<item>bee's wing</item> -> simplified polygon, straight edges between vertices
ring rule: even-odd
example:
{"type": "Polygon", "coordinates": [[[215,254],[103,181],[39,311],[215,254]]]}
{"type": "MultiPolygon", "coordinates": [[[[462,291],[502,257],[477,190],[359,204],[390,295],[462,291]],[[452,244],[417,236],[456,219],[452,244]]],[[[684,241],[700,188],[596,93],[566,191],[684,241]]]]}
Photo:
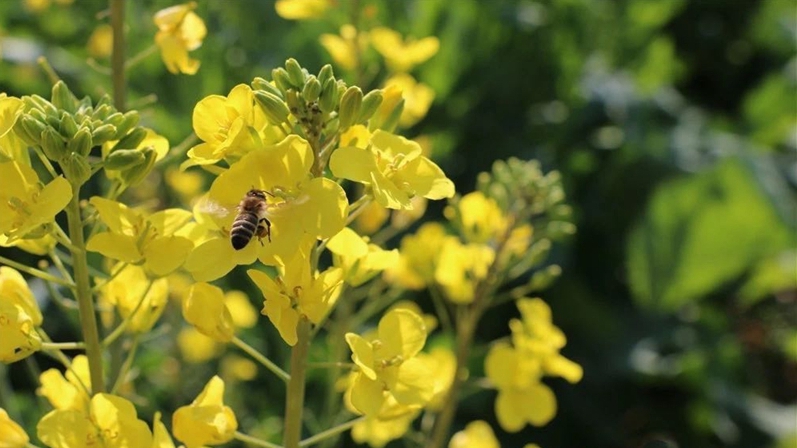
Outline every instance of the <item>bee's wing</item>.
{"type": "Polygon", "coordinates": [[[224,218],[236,212],[235,208],[230,208],[223,205],[206,197],[201,198],[195,206],[200,213],[212,216],[218,218],[224,218]]]}

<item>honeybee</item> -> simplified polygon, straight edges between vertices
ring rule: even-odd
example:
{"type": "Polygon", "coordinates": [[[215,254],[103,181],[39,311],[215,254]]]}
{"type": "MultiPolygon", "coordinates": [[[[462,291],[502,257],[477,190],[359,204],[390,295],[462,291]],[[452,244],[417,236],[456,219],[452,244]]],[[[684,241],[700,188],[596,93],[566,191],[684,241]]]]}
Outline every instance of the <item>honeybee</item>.
{"type": "Polygon", "coordinates": [[[271,242],[271,222],[265,217],[268,206],[266,199],[267,191],[254,189],[249,190],[239,204],[237,208],[238,213],[233,222],[230,232],[230,237],[232,245],[235,250],[240,250],[247,246],[251,240],[255,235],[262,242],[262,238],[265,237],[271,242]]]}

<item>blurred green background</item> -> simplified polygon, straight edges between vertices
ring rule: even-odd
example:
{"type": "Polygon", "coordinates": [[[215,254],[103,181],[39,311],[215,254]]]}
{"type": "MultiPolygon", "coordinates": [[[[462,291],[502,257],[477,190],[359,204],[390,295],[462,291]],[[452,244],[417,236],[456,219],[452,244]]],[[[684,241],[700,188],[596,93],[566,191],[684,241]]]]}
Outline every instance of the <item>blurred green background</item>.
{"type": "MultiPolygon", "coordinates": [[[[549,425],[507,435],[493,423],[494,392],[479,393],[462,402],[456,426],[481,418],[490,421],[505,448],[532,441],[543,447],[795,447],[797,430],[797,244],[797,3],[792,0],[418,0],[412,1],[360,0],[360,7],[375,10],[374,20],[414,37],[439,36],[441,51],[414,74],[437,92],[428,116],[409,131],[409,136],[428,135],[433,140],[433,155],[463,193],[473,189],[477,173],[488,170],[494,160],[511,157],[540,159],[546,170],[561,170],[579,232],[553,255],[564,271],[560,279],[543,295],[569,340],[562,354],[584,366],[585,379],[576,385],[550,380],[559,401],[558,415],[549,425]]],[[[294,23],[277,17],[272,0],[198,1],[197,15],[205,19],[209,33],[201,48],[191,54],[203,63],[196,76],[170,75],[156,53],[130,71],[130,108],[156,94],[158,102],[142,108],[142,121],[177,145],[191,133],[192,106],[209,93],[226,95],[233,86],[263,76],[292,56],[313,73],[331,59],[317,41],[320,33],[336,33],[333,19],[294,23]]],[[[50,85],[35,60],[43,54],[79,96],[111,92],[109,77],[88,67],[86,43],[95,27],[107,21],[105,2],[90,0],[63,2],[3,0],[0,5],[0,90],[16,96],[37,93],[48,98],[50,85]]],[[[174,4],[164,0],[128,1],[128,51],[131,56],[150,46],[156,29],[151,18],[155,11],[174,4]]],[[[488,313],[479,330],[480,343],[508,334],[507,321],[517,310],[509,304],[488,313]]],[[[24,365],[11,365],[3,392],[35,388],[24,365]]],[[[276,398],[271,414],[280,415],[282,403],[279,383],[257,379],[276,398]]],[[[183,397],[170,397],[175,407],[190,401],[208,376],[202,376],[183,397]]],[[[169,369],[151,352],[141,362],[155,374],[169,369]]],[[[5,257],[36,261],[17,249],[1,249],[5,257]]],[[[241,423],[266,425],[263,415],[249,415],[241,423]]],[[[440,219],[441,204],[432,205],[427,219],[440,219]]],[[[35,401],[17,397],[17,409],[35,401]]],[[[264,329],[254,338],[274,337],[264,329]]],[[[150,398],[166,392],[154,386],[150,398]]],[[[350,1],[338,0],[338,7],[348,8],[350,1]]],[[[271,354],[285,356],[278,346],[271,354]]]]}

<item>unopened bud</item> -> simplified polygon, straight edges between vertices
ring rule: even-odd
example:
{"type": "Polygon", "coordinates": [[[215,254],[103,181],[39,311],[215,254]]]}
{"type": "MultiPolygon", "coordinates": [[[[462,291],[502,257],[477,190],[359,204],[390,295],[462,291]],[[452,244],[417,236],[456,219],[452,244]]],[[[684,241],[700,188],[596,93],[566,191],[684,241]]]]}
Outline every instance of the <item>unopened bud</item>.
{"type": "Polygon", "coordinates": [[[304,86],[305,82],[305,74],[302,69],[299,63],[293,58],[289,58],[285,63],[285,67],[291,84],[295,89],[299,90],[304,86]]]}
{"type": "Polygon", "coordinates": [[[75,152],[83,156],[88,156],[92,148],[93,144],[92,135],[88,128],[82,126],[68,142],[67,146],[68,152],[75,152]]]}
{"type": "Polygon", "coordinates": [[[119,124],[114,124],[117,128],[117,132],[114,139],[118,140],[122,138],[128,134],[133,128],[135,128],[139,121],[139,115],[137,111],[132,110],[123,114],[123,118],[119,124]]]}
{"type": "Polygon", "coordinates": [[[355,86],[351,86],[345,91],[341,98],[339,112],[340,126],[340,130],[343,131],[347,130],[356,121],[359,116],[363,98],[363,94],[360,88],[355,86]]]}
{"type": "Polygon", "coordinates": [[[102,104],[94,109],[94,113],[92,115],[93,120],[99,120],[103,122],[112,114],[114,110],[112,106],[108,104],[102,104]]]}
{"type": "Polygon", "coordinates": [[[527,288],[528,292],[534,292],[543,290],[550,286],[553,281],[561,275],[562,271],[560,265],[550,265],[543,269],[534,273],[528,283],[527,288]]]}
{"type": "Polygon", "coordinates": [[[51,160],[60,162],[66,155],[66,143],[61,135],[54,129],[48,126],[41,134],[41,141],[40,143],[43,151],[46,157],[51,160]]]}
{"type": "Polygon", "coordinates": [[[63,81],[59,80],[53,87],[52,90],[51,101],[54,106],[59,109],[64,110],[70,113],[74,113],[77,109],[78,101],[63,81]]]}
{"type": "Polygon", "coordinates": [[[325,64],[320,70],[317,77],[322,86],[325,84],[328,79],[334,79],[333,67],[329,64],[325,64]]]}
{"type": "Polygon", "coordinates": [[[302,91],[302,95],[306,102],[312,102],[316,101],[319,97],[322,89],[322,86],[318,79],[314,76],[310,75],[307,80],[302,91]]]}
{"type": "Polygon", "coordinates": [[[363,123],[370,119],[382,103],[383,96],[381,90],[372,90],[362,98],[362,104],[359,115],[355,123],[363,123]]]}
{"type": "Polygon", "coordinates": [[[144,162],[134,166],[126,170],[121,173],[122,180],[128,185],[135,185],[146,177],[152,169],[155,163],[157,156],[157,152],[151,147],[146,147],[138,150],[144,154],[144,162]]]}
{"type": "Polygon", "coordinates": [[[302,113],[306,107],[300,99],[299,94],[293,90],[289,90],[285,95],[285,100],[290,112],[295,115],[298,115],[302,113]]]}
{"type": "Polygon", "coordinates": [[[46,114],[58,115],[58,112],[55,106],[43,97],[34,94],[28,97],[33,103],[35,108],[40,110],[46,114]]]}
{"type": "Polygon", "coordinates": [[[14,129],[17,134],[28,144],[34,146],[39,144],[41,139],[41,135],[47,127],[45,124],[29,115],[22,115],[17,122],[14,129]]]}
{"type": "Polygon", "coordinates": [[[68,180],[72,183],[81,185],[87,181],[91,176],[91,167],[86,157],[80,154],[73,152],[59,162],[68,180]]]}
{"type": "Polygon", "coordinates": [[[73,137],[78,130],[77,124],[71,114],[65,111],[62,111],[61,118],[59,125],[59,129],[61,133],[65,138],[70,139],[73,137]]]}
{"type": "Polygon", "coordinates": [[[92,134],[92,138],[95,145],[100,145],[114,138],[117,132],[116,127],[110,124],[103,124],[94,128],[92,134]]]}
{"type": "Polygon", "coordinates": [[[292,88],[288,73],[284,68],[279,67],[272,70],[272,78],[277,88],[283,92],[287,92],[288,90],[292,88]]]}
{"type": "Polygon", "coordinates": [[[95,110],[105,105],[109,106],[109,107],[113,105],[113,102],[111,98],[108,94],[103,94],[94,106],[95,110]]]}
{"type": "Polygon", "coordinates": [[[319,107],[324,113],[328,114],[334,111],[338,105],[339,99],[337,84],[334,78],[330,78],[324,82],[321,94],[319,98],[319,107]]]}
{"type": "Polygon", "coordinates": [[[547,224],[546,229],[546,235],[555,240],[559,239],[565,236],[575,234],[576,230],[576,226],[570,222],[560,221],[552,221],[547,224]]]}
{"type": "Polygon", "coordinates": [[[111,152],[105,159],[104,166],[106,170],[125,170],[144,163],[146,160],[146,155],[143,151],[136,149],[122,149],[111,152]]]}
{"type": "Polygon", "coordinates": [[[137,127],[130,132],[119,140],[113,147],[111,152],[122,149],[136,149],[147,136],[147,130],[143,127],[137,127]]]}
{"type": "Polygon", "coordinates": [[[256,101],[263,111],[271,124],[277,125],[286,121],[290,112],[285,102],[275,95],[272,94],[265,91],[255,91],[254,93],[256,101]]]}
{"type": "Polygon", "coordinates": [[[397,102],[395,107],[390,113],[385,120],[378,128],[392,133],[395,129],[403,112],[405,101],[403,98],[397,102]]]}
{"type": "Polygon", "coordinates": [[[283,93],[274,85],[270,82],[261,77],[256,77],[252,82],[252,86],[254,90],[263,90],[267,92],[271,93],[283,99],[283,93]]]}

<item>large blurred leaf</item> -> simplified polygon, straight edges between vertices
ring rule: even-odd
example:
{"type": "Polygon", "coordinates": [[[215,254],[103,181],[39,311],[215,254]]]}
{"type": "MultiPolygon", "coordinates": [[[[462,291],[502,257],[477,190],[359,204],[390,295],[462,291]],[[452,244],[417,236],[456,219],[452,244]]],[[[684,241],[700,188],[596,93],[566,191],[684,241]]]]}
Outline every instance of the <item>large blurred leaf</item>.
{"type": "Polygon", "coordinates": [[[750,174],[738,160],[728,159],[712,170],[663,185],[654,193],[645,216],[631,232],[626,249],[630,286],[637,300],[643,305],[664,310],[672,310],[686,303],[698,299],[737,277],[756,264],[764,257],[771,255],[788,246],[789,233],[755,183],[750,174]]]}

